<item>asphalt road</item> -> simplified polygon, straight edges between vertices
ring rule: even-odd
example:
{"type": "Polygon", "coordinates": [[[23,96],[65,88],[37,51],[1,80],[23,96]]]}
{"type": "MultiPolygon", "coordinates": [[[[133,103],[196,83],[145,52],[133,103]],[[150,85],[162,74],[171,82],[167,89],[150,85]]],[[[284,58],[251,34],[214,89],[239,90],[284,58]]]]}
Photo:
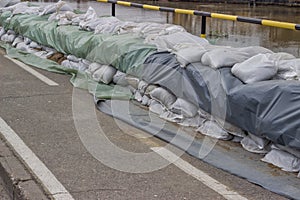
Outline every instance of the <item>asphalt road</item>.
{"type": "MultiPolygon", "coordinates": [[[[71,194],[74,199],[198,199],[223,199],[228,198],[213,189],[178,167],[172,164],[160,169],[145,173],[130,173],[111,168],[94,158],[83,144],[77,131],[74,122],[72,110],[72,102],[73,88],[69,81],[70,77],[36,69],[34,69],[60,85],[54,86],[49,86],[0,54],[0,116],[24,142],[65,188],[71,194]]],[[[151,152],[150,147],[167,145],[163,142],[150,136],[144,132],[129,126],[96,110],[96,116],[107,137],[117,146],[131,152],[151,152]]],[[[268,191],[245,180],[215,168],[184,153],[181,158],[199,171],[203,172],[225,186],[231,191],[236,193],[247,199],[286,199],[281,196],[268,191]]],[[[82,104],[92,104],[93,100],[91,95],[82,104]]]]}

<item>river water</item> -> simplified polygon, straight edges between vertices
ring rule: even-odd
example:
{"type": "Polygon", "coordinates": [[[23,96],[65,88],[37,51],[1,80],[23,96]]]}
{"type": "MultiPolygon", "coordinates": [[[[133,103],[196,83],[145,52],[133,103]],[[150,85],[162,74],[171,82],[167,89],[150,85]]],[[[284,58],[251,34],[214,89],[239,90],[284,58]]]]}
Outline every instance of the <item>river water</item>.
{"type": "MultiPolygon", "coordinates": [[[[257,45],[265,47],[277,52],[281,51],[290,53],[300,58],[300,31],[289,30],[246,23],[229,21],[217,19],[207,18],[207,38],[211,43],[219,45],[227,45],[237,47],[252,46],[257,45]]],[[[300,7],[271,6],[262,5],[252,7],[245,4],[217,4],[213,3],[207,4],[192,2],[160,2],[159,4],[164,6],[197,10],[242,16],[296,23],[300,24],[300,7]]],[[[116,16],[122,20],[133,21],[146,21],[177,24],[183,26],[190,32],[196,35],[200,35],[201,23],[201,16],[196,16],[145,10],[138,8],[120,6],[116,5],[116,16]]],[[[111,15],[111,4],[85,0],[65,0],[75,8],[82,10],[86,10],[90,5],[96,10],[99,15],[111,15]]],[[[157,2],[147,1],[147,4],[158,4],[157,2]]],[[[57,2],[55,1],[45,1],[41,0],[38,2],[57,2]]]]}

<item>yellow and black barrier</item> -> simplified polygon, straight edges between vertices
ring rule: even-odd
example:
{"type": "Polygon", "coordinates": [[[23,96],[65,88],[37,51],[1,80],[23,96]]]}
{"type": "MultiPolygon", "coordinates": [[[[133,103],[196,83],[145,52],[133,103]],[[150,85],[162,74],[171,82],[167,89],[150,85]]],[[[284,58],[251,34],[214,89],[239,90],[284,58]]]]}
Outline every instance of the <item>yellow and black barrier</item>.
{"type": "Polygon", "coordinates": [[[115,16],[115,4],[124,6],[135,7],[152,10],[177,13],[202,16],[201,33],[201,37],[205,37],[206,27],[206,17],[216,18],[225,20],[229,20],[242,22],[262,25],[266,26],[270,26],[280,28],[295,30],[300,30],[300,24],[299,24],[284,22],[269,20],[252,18],[232,15],[223,14],[200,11],[196,10],[180,9],[168,7],[164,7],[137,3],[123,1],[111,0],[96,0],[99,2],[108,3],[112,3],[112,16],[115,16]]]}

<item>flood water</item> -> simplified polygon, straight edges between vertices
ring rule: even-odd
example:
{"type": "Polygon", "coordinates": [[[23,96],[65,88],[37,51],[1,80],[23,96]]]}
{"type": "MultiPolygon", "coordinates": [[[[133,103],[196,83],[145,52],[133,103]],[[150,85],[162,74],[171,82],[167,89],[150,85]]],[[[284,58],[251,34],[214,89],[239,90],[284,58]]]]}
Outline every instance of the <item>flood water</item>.
{"type": "MultiPolygon", "coordinates": [[[[290,30],[245,23],[217,19],[207,18],[207,38],[211,43],[219,45],[227,45],[236,47],[251,46],[257,45],[265,47],[277,52],[281,51],[290,53],[300,58],[300,31],[290,30]]],[[[147,4],[158,4],[164,6],[197,10],[242,16],[296,23],[300,24],[300,7],[270,6],[263,5],[252,7],[248,5],[238,4],[217,4],[213,3],[207,4],[192,2],[167,2],[147,1],[147,4]]],[[[130,21],[135,21],[139,22],[146,21],[178,24],[186,28],[186,30],[196,35],[200,35],[201,25],[201,16],[196,16],[179,14],[146,10],[138,8],[120,6],[116,5],[116,16],[120,19],[130,21]]],[[[85,0],[65,0],[75,8],[82,10],[86,10],[90,6],[94,8],[99,15],[111,15],[111,4],[85,0]]],[[[55,1],[43,1],[41,0],[37,2],[57,2],[55,1]]]]}

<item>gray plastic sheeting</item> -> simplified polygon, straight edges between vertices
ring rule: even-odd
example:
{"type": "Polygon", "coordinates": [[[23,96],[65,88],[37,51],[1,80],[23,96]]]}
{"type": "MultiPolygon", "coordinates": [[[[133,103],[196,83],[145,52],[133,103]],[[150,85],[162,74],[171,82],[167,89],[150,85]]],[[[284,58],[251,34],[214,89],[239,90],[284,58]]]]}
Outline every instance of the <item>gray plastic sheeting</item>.
{"type": "Polygon", "coordinates": [[[198,63],[189,64],[186,68],[181,68],[174,55],[167,53],[156,53],[148,57],[143,68],[138,75],[141,79],[149,83],[156,84],[167,88],[178,97],[188,100],[198,106],[202,109],[214,115],[225,118],[229,122],[251,133],[260,137],[265,137],[275,143],[293,148],[300,149],[300,85],[300,81],[273,80],[263,81],[251,84],[245,84],[231,74],[230,68],[223,68],[216,70],[198,63]],[[221,113],[226,113],[223,117],[221,113]],[[213,106],[216,109],[212,110],[213,106]]]}
{"type": "Polygon", "coordinates": [[[231,142],[219,141],[206,157],[202,158],[199,154],[203,144],[203,149],[205,147],[202,139],[195,139],[191,136],[182,132],[178,131],[178,126],[175,124],[169,123],[152,114],[150,119],[148,111],[129,102],[129,112],[118,109],[118,113],[114,111],[111,106],[113,101],[113,106],[119,108],[124,107],[124,101],[114,100],[108,100],[106,101],[96,101],[98,109],[103,112],[151,134],[184,150],[189,154],[204,161],[216,167],[224,170],[230,173],[246,179],[251,182],[260,185],[265,188],[276,193],[295,199],[300,199],[300,183],[295,174],[284,172],[279,169],[275,169],[260,161],[262,156],[250,153],[242,149],[239,145],[235,145],[231,142]],[[163,128],[160,127],[164,124],[163,128]]]}

